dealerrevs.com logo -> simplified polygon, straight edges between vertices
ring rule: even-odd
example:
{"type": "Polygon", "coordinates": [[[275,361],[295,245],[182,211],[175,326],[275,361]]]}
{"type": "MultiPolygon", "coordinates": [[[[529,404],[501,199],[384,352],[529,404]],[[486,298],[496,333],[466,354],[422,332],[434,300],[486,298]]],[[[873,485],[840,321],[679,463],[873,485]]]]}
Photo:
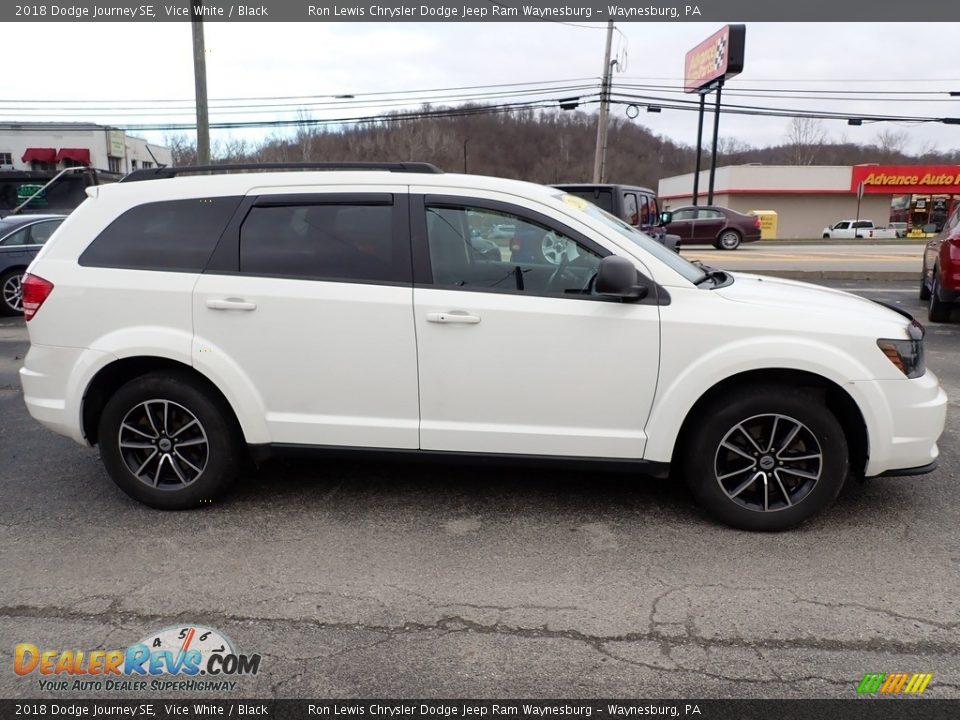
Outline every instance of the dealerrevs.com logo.
{"type": "Polygon", "coordinates": [[[229,639],[217,630],[197,625],[170,627],[150,634],[139,642],[118,650],[75,650],[43,649],[32,643],[16,644],[14,655],[14,672],[20,676],[37,678],[39,689],[45,692],[82,691],[233,691],[237,684],[237,677],[255,675],[259,672],[261,655],[238,653],[229,639]]]}
{"type": "Polygon", "coordinates": [[[857,694],[887,694],[891,695],[904,694],[920,694],[924,693],[933,676],[932,673],[866,673],[857,687],[857,694]]]}

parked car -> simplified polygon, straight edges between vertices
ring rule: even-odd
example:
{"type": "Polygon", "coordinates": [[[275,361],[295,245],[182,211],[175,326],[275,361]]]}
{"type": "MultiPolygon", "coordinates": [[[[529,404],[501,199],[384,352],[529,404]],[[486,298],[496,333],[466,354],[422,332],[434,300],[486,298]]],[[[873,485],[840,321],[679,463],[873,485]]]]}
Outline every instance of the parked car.
{"type": "Polygon", "coordinates": [[[580,184],[558,184],[554,186],[576,196],[588,200],[627,223],[641,232],[648,235],[675,252],[680,251],[680,238],[666,231],[660,218],[659,204],[654,190],[639,186],[612,184],[580,184]]]}
{"type": "Polygon", "coordinates": [[[448,455],[587,465],[612,462],[640,473],[683,478],[713,515],[736,528],[780,531],[811,517],[834,500],[848,476],[919,475],[935,467],[948,398],[924,363],[923,328],[904,312],[843,292],[786,280],[729,272],[690,262],[589,202],[560,190],[507,179],[442,174],[427,164],[349,164],[347,170],[258,173],[255,166],[137,171],[115,185],[98,187],[31,264],[22,286],[30,346],[20,373],[25,404],[36,421],[85,445],[97,445],[109,476],[130,496],[157,509],[205,507],[235,479],[247,455],[257,460],[292,451],[363,456],[448,455]],[[470,245],[473,230],[503,222],[563,240],[559,261],[480,258],[470,245]]]}
{"type": "Polygon", "coordinates": [[[910,230],[908,223],[904,222],[891,222],[889,225],[890,229],[894,230],[897,238],[905,238],[910,230]]]}
{"type": "Polygon", "coordinates": [[[662,219],[668,232],[678,235],[683,245],[706,243],[723,250],[736,250],[743,242],[755,242],[761,239],[761,222],[759,217],[742,213],[725,207],[699,205],[701,206],[682,206],[663,213],[662,219]]]}
{"type": "Polygon", "coordinates": [[[870,220],[844,220],[824,228],[821,237],[830,239],[861,238],[889,239],[903,237],[898,229],[877,226],[870,220]]]}
{"type": "Polygon", "coordinates": [[[0,220],[0,315],[9,316],[23,314],[22,302],[21,279],[27,267],[53,232],[65,219],[65,215],[38,215],[12,215],[0,220]]]}
{"type": "Polygon", "coordinates": [[[945,322],[949,320],[952,312],[960,300],[960,203],[949,217],[942,230],[925,245],[919,296],[922,301],[929,301],[928,318],[931,322],[945,322]]]}

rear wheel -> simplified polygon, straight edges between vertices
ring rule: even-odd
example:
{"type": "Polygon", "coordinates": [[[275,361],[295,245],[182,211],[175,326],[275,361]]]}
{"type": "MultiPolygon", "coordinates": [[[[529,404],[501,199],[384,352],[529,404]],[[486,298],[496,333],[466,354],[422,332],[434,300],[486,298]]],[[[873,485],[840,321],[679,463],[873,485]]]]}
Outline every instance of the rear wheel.
{"type": "Polygon", "coordinates": [[[941,300],[939,296],[940,289],[939,276],[939,270],[935,268],[933,274],[933,278],[930,293],[928,312],[928,319],[932,322],[946,322],[950,320],[952,309],[952,305],[941,300]]]}
{"type": "Polygon", "coordinates": [[[742,238],[739,232],[729,229],[724,231],[718,236],[717,247],[724,250],[734,250],[738,248],[741,243],[742,238]]]}
{"type": "Polygon", "coordinates": [[[4,273],[0,278],[0,315],[8,316],[21,315],[23,311],[22,298],[22,277],[24,272],[21,268],[4,273]]]}
{"type": "Polygon", "coordinates": [[[788,387],[769,385],[750,388],[739,388],[718,398],[700,413],[703,419],[684,445],[682,468],[687,483],[698,500],[714,517],[736,528],[760,531],[779,531],[798,525],[817,513],[835,499],[846,479],[849,465],[847,443],[839,422],[821,401],[812,401],[809,394],[788,387]]]}
{"type": "Polygon", "coordinates": [[[99,440],[102,460],[112,479],[129,496],[154,508],[170,510],[188,509],[211,502],[238,474],[242,457],[242,445],[239,431],[233,423],[231,410],[198,381],[186,375],[150,374],[135,379],[120,388],[107,402],[99,423],[99,440]]]}

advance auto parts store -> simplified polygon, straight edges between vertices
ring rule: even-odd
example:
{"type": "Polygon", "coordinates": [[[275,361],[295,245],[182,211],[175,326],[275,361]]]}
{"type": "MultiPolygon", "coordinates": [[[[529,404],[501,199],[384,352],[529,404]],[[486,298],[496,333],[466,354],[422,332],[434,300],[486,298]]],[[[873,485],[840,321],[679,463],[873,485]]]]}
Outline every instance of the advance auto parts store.
{"type": "MultiPolygon", "coordinates": [[[[857,187],[863,182],[863,198],[860,204],[860,218],[874,221],[879,227],[894,222],[907,222],[914,234],[923,236],[923,226],[934,225],[939,230],[960,199],[960,165],[912,165],[790,166],[743,165],[717,167],[714,203],[739,211],[772,210],[778,213],[777,237],[781,239],[820,238],[823,227],[857,216],[857,187]]],[[[692,204],[693,173],[660,180],[658,194],[666,210],[692,204]]],[[[707,188],[707,172],[700,177],[700,189],[707,188]]],[[[700,192],[699,203],[706,204],[706,192],[700,192]]]]}

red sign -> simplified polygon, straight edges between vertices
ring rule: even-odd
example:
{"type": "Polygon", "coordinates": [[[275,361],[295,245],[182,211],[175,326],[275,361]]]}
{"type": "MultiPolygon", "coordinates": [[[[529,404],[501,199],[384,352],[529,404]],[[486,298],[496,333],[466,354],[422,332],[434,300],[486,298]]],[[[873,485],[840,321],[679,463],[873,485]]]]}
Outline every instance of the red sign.
{"type": "Polygon", "coordinates": [[[856,191],[861,182],[864,194],[912,194],[916,193],[939,194],[960,194],[960,165],[859,165],[853,167],[851,178],[851,191],[856,191]]]}
{"type": "Polygon", "coordinates": [[[684,81],[685,92],[693,92],[739,74],[743,70],[744,52],[745,25],[726,25],[686,54],[685,58],[684,81]]]}

